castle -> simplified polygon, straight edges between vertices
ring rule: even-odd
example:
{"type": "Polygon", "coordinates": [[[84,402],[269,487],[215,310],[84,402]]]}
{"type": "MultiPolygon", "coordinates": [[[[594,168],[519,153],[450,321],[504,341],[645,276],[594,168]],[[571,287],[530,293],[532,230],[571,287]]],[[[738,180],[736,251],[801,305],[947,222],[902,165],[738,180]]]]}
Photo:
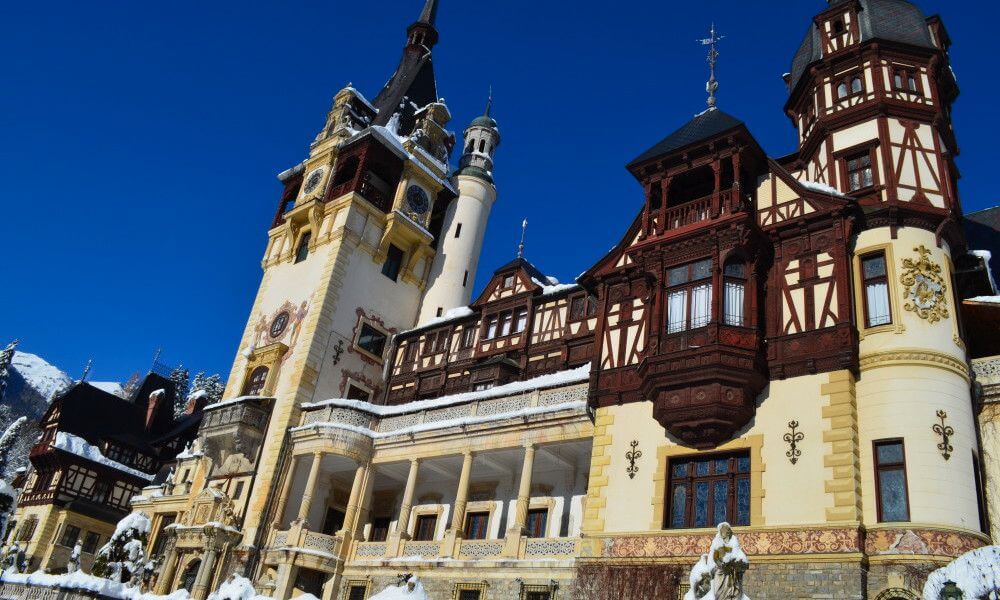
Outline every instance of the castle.
{"type": "Polygon", "coordinates": [[[179,456],[169,479],[143,490],[131,506],[154,517],[149,546],[163,557],[156,592],[186,588],[199,600],[234,572],[248,575],[260,591],[282,600],[307,592],[326,599],[364,600],[404,573],[418,573],[431,597],[464,600],[602,598],[639,580],[652,582],[658,597],[685,593],[686,569],[708,548],[718,523],[730,522],[753,561],[746,580],[754,598],[824,597],[889,600],[917,599],[920,572],[991,541],[986,493],[997,476],[983,449],[998,446],[997,415],[978,408],[1000,399],[1000,348],[977,328],[996,327],[998,304],[969,298],[995,295],[985,256],[968,249],[957,190],[956,143],[949,113],[958,93],[944,24],[906,0],[832,0],[814,18],[792,61],[785,112],[797,129],[798,149],[786,157],[768,157],[744,123],[714,104],[627,164],[645,192],[634,203],[635,218],[613,249],[570,284],[559,284],[522,256],[498,268],[478,296],[472,295],[484,233],[497,190],[492,175],[501,135],[489,109],[455,138],[434,75],[437,0],[429,0],[408,30],[400,64],[384,88],[370,101],[351,86],[340,91],[304,162],[278,175],[284,188],[262,260],[263,277],[235,358],[224,402],[206,407],[195,447],[179,456]],[[460,167],[448,167],[455,145],[460,167]]]}

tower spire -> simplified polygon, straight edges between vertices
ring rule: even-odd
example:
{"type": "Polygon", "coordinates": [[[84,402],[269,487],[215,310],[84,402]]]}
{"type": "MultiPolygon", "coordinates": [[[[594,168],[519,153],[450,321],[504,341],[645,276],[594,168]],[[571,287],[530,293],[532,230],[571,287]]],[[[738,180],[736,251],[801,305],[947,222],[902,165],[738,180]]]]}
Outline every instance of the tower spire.
{"type": "Polygon", "coordinates": [[[488,101],[485,109],[484,116],[490,117],[491,110],[493,102],[492,91],[492,86],[490,86],[489,89],[488,101]]]}
{"type": "Polygon", "coordinates": [[[424,23],[434,26],[436,19],[438,7],[438,0],[426,0],[424,7],[417,22],[424,23]]]}
{"type": "Polygon", "coordinates": [[[706,85],[706,91],[708,94],[707,104],[710,109],[715,109],[717,104],[716,93],[719,85],[715,75],[715,69],[719,54],[716,47],[717,43],[726,36],[718,35],[713,21],[710,30],[710,37],[697,40],[703,45],[710,46],[707,59],[710,67],[710,77],[706,85]]]}

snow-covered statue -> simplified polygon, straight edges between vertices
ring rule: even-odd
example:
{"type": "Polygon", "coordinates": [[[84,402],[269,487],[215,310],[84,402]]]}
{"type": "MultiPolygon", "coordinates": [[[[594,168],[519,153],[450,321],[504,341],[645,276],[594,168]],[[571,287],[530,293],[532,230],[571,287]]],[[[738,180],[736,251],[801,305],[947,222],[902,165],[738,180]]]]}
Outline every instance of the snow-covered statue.
{"type": "Polygon", "coordinates": [[[730,525],[726,522],[719,524],[717,533],[707,555],[703,555],[693,567],[689,578],[690,588],[683,600],[750,600],[743,592],[743,576],[749,565],[749,560],[741,548],[739,542],[730,525]]]}
{"type": "Polygon", "coordinates": [[[946,589],[953,591],[957,588],[966,600],[972,600],[1000,598],[1000,546],[986,546],[971,551],[957,558],[951,563],[931,573],[923,589],[923,599],[928,600],[938,600],[943,597],[942,592],[946,589]]]}
{"type": "Polygon", "coordinates": [[[405,582],[397,586],[388,586],[377,594],[369,598],[369,600],[399,600],[403,599],[410,600],[427,600],[428,598],[422,584],[416,576],[408,575],[405,582]]]}
{"type": "Polygon", "coordinates": [[[81,542],[77,541],[72,550],[67,563],[67,573],[74,573],[80,570],[80,561],[82,550],[81,542]]]}

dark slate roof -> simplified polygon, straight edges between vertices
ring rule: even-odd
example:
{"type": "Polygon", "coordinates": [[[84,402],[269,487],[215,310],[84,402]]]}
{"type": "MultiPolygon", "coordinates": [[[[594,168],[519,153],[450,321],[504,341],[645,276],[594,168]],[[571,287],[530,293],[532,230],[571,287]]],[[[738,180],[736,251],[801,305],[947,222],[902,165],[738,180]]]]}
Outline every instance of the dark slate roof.
{"type": "MultiPolygon", "coordinates": [[[[859,15],[859,21],[862,41],[877,39],[899,42],[921,47],[934,48],[924,13],[917,7],[907,0],[860,0],[862,9],[859,15]]],[[[819,30],[816,24],[811,24],[792,62],[789,86],[793,89],[810,64],[822,58],[822,50],[819,30]]],[[[834,0],[829,6],[835,6],[849,0],[834,0]]]]}
{"type": "Polygon", "coordinates": [[[549,283],[546,275],[545,275],[538,269],[528,261],[523,258],[519,257],[497,269],[496,269],[494,273],[500,273],[500,272],[517,268],[523,269],[530,277],[539,281],[543,285],[548,285],[549,283]]]}
{"type": "Polygon", "coordinates": [[[711,109],[700,114],[629,163],[632,166],[710,138],[744,124],[742,121],[718,109],[711,109]]]}

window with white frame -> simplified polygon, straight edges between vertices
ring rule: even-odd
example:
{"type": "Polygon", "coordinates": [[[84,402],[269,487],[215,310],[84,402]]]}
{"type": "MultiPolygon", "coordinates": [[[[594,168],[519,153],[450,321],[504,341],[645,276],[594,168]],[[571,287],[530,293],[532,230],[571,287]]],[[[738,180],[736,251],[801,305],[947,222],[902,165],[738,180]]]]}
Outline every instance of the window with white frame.
{"type": "Polygon", "coordinates": [[[746,277],[746,267],[744,263],[738,260],[729,260],[724,267],[724,304],[723,308],[725,324],[733,326],[746,326],[745,309],[746,277]]]}
{"type": "Polygon", "coordinates": [[[711,321],[712,286],[711,277],[712,262],[710,258],[692,263],[669,269],[668,274],[667,305],[667,333],[675,333],[705,326],[711,321]]]}

